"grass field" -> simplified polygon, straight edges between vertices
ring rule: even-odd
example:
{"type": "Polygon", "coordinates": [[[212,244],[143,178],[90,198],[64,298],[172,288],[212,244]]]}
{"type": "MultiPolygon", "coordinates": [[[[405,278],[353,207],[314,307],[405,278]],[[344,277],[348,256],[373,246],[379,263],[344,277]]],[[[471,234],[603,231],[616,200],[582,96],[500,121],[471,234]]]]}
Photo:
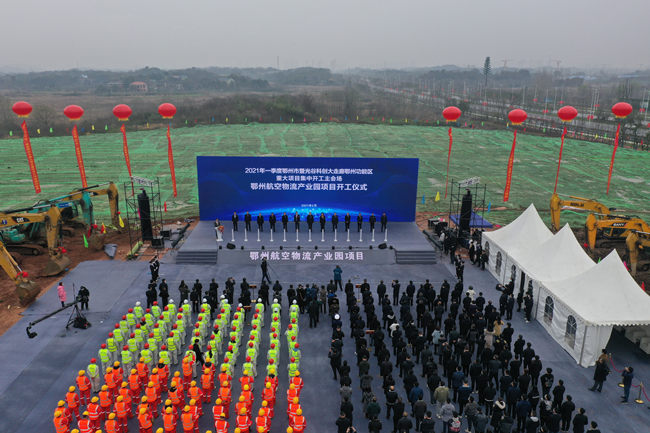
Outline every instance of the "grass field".
{"type": "MultiPolygon", "coordinates": [[[[420,163],[417,211],[449,211],[449,201],[433,202],[437,192],[444,196],[448,141],[447,129],[442,127],[385,126],[328,123],[316,124],[264,124],[200,126],[172,130],[172,137],[179,197],[173,198],[167,156],[166,130],[159,129],[128,134],[133,175],[160,179],[163,200],[167,201],[167,218],[198,215],[198,192],[196,181],[195,157],[199,155],[254,156],[419,157],[420,163]],[[427,202],[420,203],[424,194],[427,202]]],[[[508,223],[533,201],[549,223],[548,206],[554,184],[560,139],[518,134],[510,202],[502,203],[507,163],[512,142],[512,130],[488,131],[453,129],[454,143],[451,156],[450,179],[458,180],[479,176],[487,188],[487,202],[492,202],[492,211],[486,218],[500,224],[508,223]]],[[[597,199],[622,211],[641,214],[650,211],[650,153],[618,149],[609,197],[605,195],[607,176],[612,150],[612,146],[566,139],[558,192],[597,199]]],[[[11,140],[0,140],[0,167],[3,173],[0,179],[0,202],[4,210],[33,204],[38,199],[58,196],[81,186],[72,137],[31,138],[42,189],[41,195],[34,194],[24,150],[19,136],[11,140]]],[[[121,134],[88,134],[80,137],[89,185],[110,181],[118,183],[127,181],[128,175],[123,156],[121,134]]],[[[108,224],[108,210],[105,200],[94,201],[97,217],[108,224]]],[[[584,216],[566,214],[562,220],[578,224],[584,222],[584,216]]]]}

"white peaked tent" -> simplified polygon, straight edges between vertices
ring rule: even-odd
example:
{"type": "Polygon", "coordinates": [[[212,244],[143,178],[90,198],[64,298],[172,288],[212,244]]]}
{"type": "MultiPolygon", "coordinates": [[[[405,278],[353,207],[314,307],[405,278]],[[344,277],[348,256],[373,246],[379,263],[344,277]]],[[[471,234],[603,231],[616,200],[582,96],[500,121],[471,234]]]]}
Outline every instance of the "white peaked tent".
{"type": "Polygon", "coordinates": [[[650,325],[650,299],[633,279],[614,250],[605,259],[578,275],[559,281],[540,281],[539,286],[539,302],[536,302],[537,308],[536,316],[552,337],[583,367],[588,367],[594,364],[609,339],[613,326],[643,326],[650,325]]]}
{"type": "Polygon", "coordinates": [[[508,283],[511,277],[516,277],[517,269],[513,262],[512,258],[518,254],[537,247],[554,236],[540,218],[532,203],[520,216],[511,223],[496,231],[482,233],[482,248],[489,251],[489,260],[487,264],[491,273],[500,283],[508,283]]]}
{"type": "Polygon", "coordinates": [[[542,244],[532,249],[520,253],[512,257],[512,261],[519,271],[515,283],[515,288],[522,287],[526,292],[529,288],[533,288],[534,299],[537,300],[540,282],[547,282],[564,280],[580,274],[592,268],[596,263],[588,256],[580,245],[570,227],[567,223],[558,233],[542,244]]]}

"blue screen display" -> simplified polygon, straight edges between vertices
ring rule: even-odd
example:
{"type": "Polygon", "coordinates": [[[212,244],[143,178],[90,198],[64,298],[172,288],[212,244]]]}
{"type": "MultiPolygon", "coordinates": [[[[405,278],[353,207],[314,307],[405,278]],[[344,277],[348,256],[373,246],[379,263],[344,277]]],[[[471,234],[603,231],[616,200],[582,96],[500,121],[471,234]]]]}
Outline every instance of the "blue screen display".
{"type": "Polygon", "coordinates": [[[390,222],[409,222],[415,220],[415,211],[419,160],[415,158],[350,158],[278,157],[241,157],[197,156],[197,162],[200,214],[202,220],[220,219],[228,222],[235,211],[243,219],[243,214],[249,211],[254,222],[261,211],[266,222],[272,211],[279,221],[285,211],[292,222],[295,211],[299,213],[303,222],[310,211],[317,219],[321,212],[325,213],[328,222],[335,211],[342,223],[345,214],[350,212],[353,223],[360,212],[366,222],[371,213],[375,214],[378,223],[383,211],[390,222]]]}

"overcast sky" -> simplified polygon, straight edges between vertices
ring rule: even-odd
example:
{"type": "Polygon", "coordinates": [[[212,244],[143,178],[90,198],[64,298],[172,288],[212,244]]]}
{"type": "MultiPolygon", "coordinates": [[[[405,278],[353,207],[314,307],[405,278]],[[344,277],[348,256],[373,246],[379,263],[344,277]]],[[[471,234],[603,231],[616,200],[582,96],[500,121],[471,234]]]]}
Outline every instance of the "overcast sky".
{"type": "Polygon", "coordinates": [[[422,67],[449,64],[481,67],[486,56],[491,56],[493,67],[502,66],[502,59],[513,59],[507,66],[520,67],[556,66],[549,59],[562,60],[561,67],[649,68],[650,0],[371,0],[111,0],[1,0],[0,70],[12,67],[41,70],[70,69],[75,67],[101,69],[130,69],[148,66],[168,69],[197,66],[276,67],[278,55],[282,69],[311,65],[338,69],[353,67],[422,67]]]}

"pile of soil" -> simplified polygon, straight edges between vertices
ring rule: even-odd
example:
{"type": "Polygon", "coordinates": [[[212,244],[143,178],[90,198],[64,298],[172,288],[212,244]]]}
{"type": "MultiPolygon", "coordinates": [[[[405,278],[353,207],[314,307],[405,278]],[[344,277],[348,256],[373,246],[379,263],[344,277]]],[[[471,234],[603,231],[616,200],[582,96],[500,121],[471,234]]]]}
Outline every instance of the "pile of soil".
{"type": "MultiPolygon", "coordinates": [[[[4,272],[0,272],[0,336],[9,329],[21,319],[21,313],[26,309],[20,306],[18,297],[15,292],[15,284],[4,272]]],[[[39,256],[20,256],[18,261],[21,269],[29,274],[29,279],[38,283],[41,287],[41,296],[51,288],[56,285],[65,272],[57,276],[39,277],[48,260],[47,254],[39,256]]],[[[91,248],[85,249],[82,230],[77,230],[74,237],[64,238],[64,245],[67,251],[66,255],[72,260],[68,270],[72,270],[80,262],[91,260],[109,260],[108,256],[102,250],[94,252],[91,248]]],[[[118,244],[115,260],[123,260],[130,250],[128,233],[121,234],[116,231],[108,231],[108,243],[118,244]]]]}

